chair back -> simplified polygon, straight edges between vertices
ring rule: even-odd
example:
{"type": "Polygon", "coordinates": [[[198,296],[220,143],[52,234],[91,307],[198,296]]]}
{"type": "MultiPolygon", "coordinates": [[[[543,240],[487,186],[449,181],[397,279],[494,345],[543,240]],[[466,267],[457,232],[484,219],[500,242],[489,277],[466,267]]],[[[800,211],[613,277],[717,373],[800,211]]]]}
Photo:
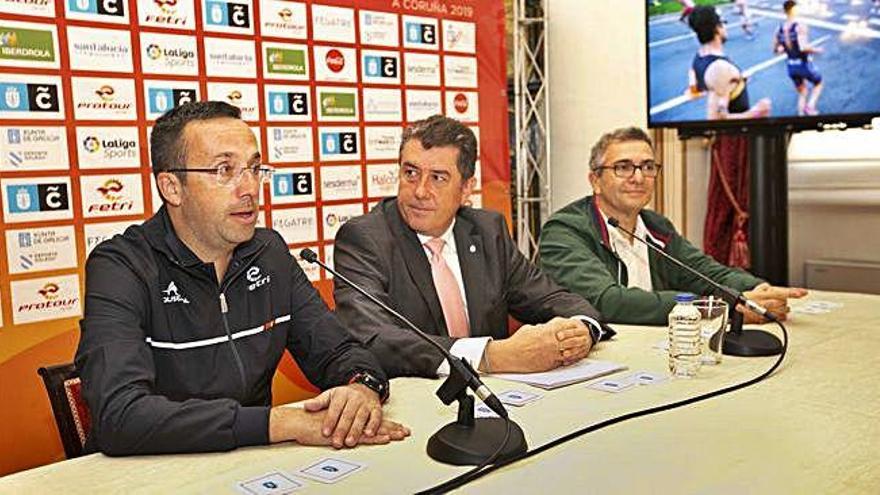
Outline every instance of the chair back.
{"type": "Polygon", "coordinates": [[[67,458],[80,457],[83,453],[84,446],[91,426],[91,419],[88,407],[82,395],[81,381],[73,363],[38,368],[38,372],[42,379],[49,397],[55,420],[67,458]]]}

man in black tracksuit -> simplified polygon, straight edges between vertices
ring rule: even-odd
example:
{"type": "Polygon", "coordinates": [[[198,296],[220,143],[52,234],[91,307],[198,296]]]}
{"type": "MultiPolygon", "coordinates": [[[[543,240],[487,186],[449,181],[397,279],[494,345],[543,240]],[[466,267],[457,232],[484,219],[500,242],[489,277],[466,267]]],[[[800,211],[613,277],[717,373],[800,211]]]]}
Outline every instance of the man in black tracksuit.
{"type": "Polygon", "coordinates": [[[158,120],[151,136],[153,171],[165,204],[153,218],[96,247],[86,266],[86,302],[76,363],[93,420],[87,448],[111,455],[213,451],[290,440],[305,444],[333,444],[336,448],[402,439],[410,433],[404,426],[382,419],[381,401],[387,397],[388,383],[380,364],[330,313],[276,231],[255,228],[260,184],[271,176],[271,168],[261,165],[254,136],[235,107],[219,102],[198,102],[176,108],[158,120]],[[285,349],[290,351],[308,378],[325,392],[298,408],[271,407],[272,376],[285,349]]]}

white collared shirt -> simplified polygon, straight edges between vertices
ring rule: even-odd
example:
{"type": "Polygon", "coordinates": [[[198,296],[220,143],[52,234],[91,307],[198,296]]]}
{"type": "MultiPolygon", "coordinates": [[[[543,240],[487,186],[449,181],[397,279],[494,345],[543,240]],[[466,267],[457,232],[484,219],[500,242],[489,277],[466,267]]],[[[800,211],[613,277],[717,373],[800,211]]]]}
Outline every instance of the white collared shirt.
{"type": "MultiPolygon", "coordinates": [[[[602,217],[606,224],[606,228],[609,234],[609,238],[612,249],[626,266],[628,278],[627,283],[627,288],[638,288],[649,292],[653,291],[652,285],[648,246],[641,242],[627,239],[625,235],[608,223],[608,217],[600,210],[602,217]]],[[[648,235],[647,228],[639,214],[634,232],[640,239],[647,239],[648,235]]]]}
{"type": "MultiPolygon", "coordinates": [[[[453,231],[455,223],[454,217],[451,225],[440,237],[446,242],[441,254],[444,260],[450,268],[458,286],[464,303],[465,315],[469,320],[469,311],[467,307],[467,299],[461,271],[461,267],[457,253],[457,248],[453,231]]],[[[478,369],[487,345],[492,337],[470,337],[466,338],[460,338],[455,341],[450,349],[452,355],[465,358],[474,369],[478,369]]],[[[426,244],[432,237],[417,233],[417,237],[429,261],[432,255],[426,244]]],[[[448,361],[443,360],[437,370],[438,375],[447,375],[449,371],[448,361]]]]}

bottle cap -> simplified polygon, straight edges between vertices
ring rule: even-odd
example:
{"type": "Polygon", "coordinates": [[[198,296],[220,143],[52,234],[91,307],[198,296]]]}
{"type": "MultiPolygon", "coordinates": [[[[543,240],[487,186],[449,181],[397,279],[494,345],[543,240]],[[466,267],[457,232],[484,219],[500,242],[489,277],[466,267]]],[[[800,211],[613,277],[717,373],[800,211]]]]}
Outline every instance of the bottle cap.
{"type": "Polygon", "coordinates": [[[675,296],[675,301],[678,303],[689,302],[693,302],[695,299],[695,295],[688,293],[680,293],[675,296]]]}

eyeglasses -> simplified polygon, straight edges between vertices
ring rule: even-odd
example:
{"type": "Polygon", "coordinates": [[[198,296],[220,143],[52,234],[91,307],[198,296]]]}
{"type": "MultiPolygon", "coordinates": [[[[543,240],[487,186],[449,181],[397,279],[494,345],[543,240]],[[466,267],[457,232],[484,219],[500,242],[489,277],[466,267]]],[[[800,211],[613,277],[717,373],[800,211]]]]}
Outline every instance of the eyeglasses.
{"type": "Polygon", "coordinates": [[[274,167],[259,163],[255,163],[240,167],[224,163],[212,168],[176,168],[168,169],[167,172],[185,173],[189,173],[193,172],[214,174],[218,185],[227,185],[231,183],[239,184],[245,172],[248,172],[261,183],[266,183],[270,181],[274,173],[274,167]]]}
{"type": "Polygon", "coordinates": [[[614,163],[609,166],[602,166],[594,168],[594,170],[611,169],[616,177],[626,179],[630,178],[634,175],[636,170],[640,170],[645,178],[655,178],[660,172],[662,165],[651,160],[647,160],[638,165],[629,160],[623,160],[614,163]]]}

